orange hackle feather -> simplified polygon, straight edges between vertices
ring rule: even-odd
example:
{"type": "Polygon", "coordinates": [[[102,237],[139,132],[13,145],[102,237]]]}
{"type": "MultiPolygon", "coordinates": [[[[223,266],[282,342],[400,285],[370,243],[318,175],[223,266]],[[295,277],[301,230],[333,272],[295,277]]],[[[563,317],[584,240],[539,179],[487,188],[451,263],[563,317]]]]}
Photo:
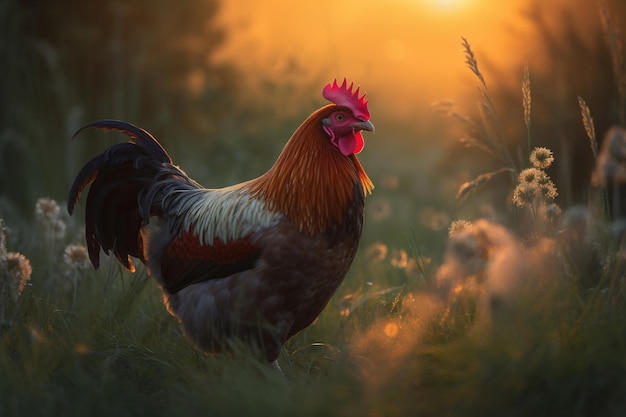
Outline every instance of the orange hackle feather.
{"type": "Polygon", "coordinates": [[[334,224],[340,224],[346,211],[354,196],[354,185],[360,183],[365,194],[369,194],[374,187],[355,155],[344,156],[331,144],[322,128],[321,119],[339,106],[330,104],[314,112],[294,133],[271,169],[251,184],[252,191],[268,201],[270,210],[278,210],[292,220],[300,230],[313,235],[324,231],[334,224]]]}

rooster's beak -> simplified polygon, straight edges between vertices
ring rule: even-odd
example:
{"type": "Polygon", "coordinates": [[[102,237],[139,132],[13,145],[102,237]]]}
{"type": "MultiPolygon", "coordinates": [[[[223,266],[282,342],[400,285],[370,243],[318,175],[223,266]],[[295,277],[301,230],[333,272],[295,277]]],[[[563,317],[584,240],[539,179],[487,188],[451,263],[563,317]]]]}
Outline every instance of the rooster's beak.
{"type": "Polygon", "coordinates": [[[363,121],[355,123],[351,126],[357,131],[364,130],[366,131],[375,132],[375,128],[373,124],[369,121],[363,121]]]}

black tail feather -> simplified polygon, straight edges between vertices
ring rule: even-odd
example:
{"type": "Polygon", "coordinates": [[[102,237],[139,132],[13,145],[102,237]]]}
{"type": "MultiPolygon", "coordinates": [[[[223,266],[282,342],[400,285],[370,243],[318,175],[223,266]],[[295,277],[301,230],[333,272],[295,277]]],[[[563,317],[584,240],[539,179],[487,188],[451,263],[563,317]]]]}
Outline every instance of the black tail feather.
{"type": "Polygon", "coordinates": [[[107,131],[113,131],[123,133],[135,140],[134,142],[141,143],[148,153],[154,156],[158,159],[162,159],[166,162],[171,163],[171,159],[167,153],[154,136],[147,131],[130,123],[118,120],[106,119],[93,122],[82,127],[72,136],[72,139],[76,138],[82,131],[91,128],[107,131]]]}
{"type": "Polygon", "coordinates": [[[148,210],[144,213],[139,212],[138,197],[140,193],[158,181],[158,174],[164,166],[170,166],[172,162],[168,154],[153,136],[145,130],[126,122],[114,120],[100,120],[87,125],[77,131],[74,137],[87,128],[92,128],[123,133],[130,137],[131,141],[112,146],[86,164],[78,174],[71,188],[68,199],[68,211],[71,215],[85,188],[91,184],[86,201],[86,231],[87,245],[91,261],[96,269],[99,265],[99,252],[101,247],[107,254],[112,251],[118,260],[129,270],[134,270],[130,256],[143,260],[143,246],[139,229],[152,213],[148,210]]]}

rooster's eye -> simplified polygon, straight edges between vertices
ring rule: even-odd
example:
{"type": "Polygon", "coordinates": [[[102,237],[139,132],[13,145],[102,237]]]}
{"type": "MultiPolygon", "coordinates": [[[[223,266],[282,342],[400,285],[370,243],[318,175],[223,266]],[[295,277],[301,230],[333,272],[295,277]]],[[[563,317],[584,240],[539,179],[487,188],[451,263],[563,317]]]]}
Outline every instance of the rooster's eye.
{"type": "Polygon", "coordinates": [[[340,113],[336,115],[335,118],[338,121],[343,121],[344,119],[344,115],[340,113]]]}

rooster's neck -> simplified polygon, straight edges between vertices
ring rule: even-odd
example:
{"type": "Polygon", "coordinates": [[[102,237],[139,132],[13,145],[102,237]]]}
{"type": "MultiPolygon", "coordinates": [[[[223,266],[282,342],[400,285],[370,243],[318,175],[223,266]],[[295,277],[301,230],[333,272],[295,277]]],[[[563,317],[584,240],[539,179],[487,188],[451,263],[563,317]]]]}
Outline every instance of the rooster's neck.
{"type": "Polygon", "coordinates": [[[373,189],[373,185],[355,155],[344,156],[330,142],[322,127],[321,121],[329,106],[319,110],[308,118],[295,132],[270,170],[251,184],[254,192],[267,202],[270,210],[279,211],[294,222],[301,230],[313,234],[322,233],[335,224],[340,224],[351,204],[362,204],[362,197],[373,189]]]}

